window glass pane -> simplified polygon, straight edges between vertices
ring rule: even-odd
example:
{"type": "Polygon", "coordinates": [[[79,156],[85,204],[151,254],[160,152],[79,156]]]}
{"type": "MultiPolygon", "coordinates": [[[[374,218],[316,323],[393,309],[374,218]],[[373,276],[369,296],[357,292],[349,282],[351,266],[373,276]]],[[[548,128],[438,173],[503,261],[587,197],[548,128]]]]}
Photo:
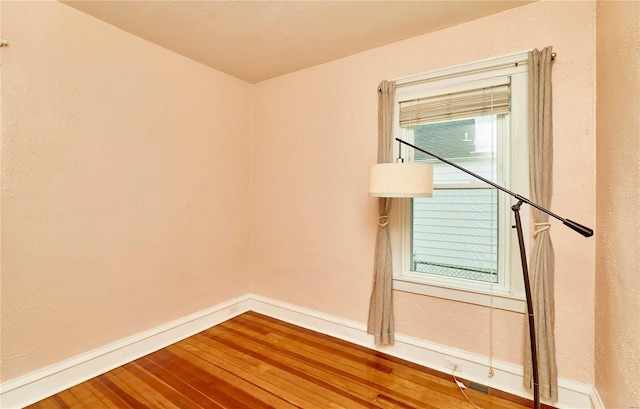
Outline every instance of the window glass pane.
{"type": "MultiPolygon", "coordinates": [[[[489,180],[496,181],[496,161],[497,115],[413,126],[413,133],[415,144],[435,154],[451,161],[489,180]]],[[[441,184],[453,184],[482,183],[475,178],[461,171],[416,150],[414,162],[431,163],[434,167],[434,185],[441,184]]]]}
{"type": "Polygon", "coordinates": [[[442,189],[434,191],[433,198],[413,198],[412,239],[412,271],[496,283],[498,274],[497,252],[498,247],[497,226],[497,189],[442,189]]]}
{"type": "MultiPolygon", "coordinates": [[[[415,152],[414,161],[434,164],[434,198],[414,199],[412,205],[411,269],[415,272],[498,283],[498,192],[472,176],[420,152],[415,152]]],[[[497,115],[459,120],[418,125],[412,128],[415,144],[488,179],[497,182],[497,115]]]]}

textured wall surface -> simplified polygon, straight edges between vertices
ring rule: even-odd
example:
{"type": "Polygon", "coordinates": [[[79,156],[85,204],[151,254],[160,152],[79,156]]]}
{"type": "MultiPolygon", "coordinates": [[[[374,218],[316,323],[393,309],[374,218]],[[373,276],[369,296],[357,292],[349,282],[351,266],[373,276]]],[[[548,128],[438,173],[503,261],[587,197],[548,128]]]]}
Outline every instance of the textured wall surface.
{"type": "MultiPolygon", "coordinates": [[[[252,203],[252,269],[256,282],[255,293],[360,322],[366,322],[372,278],[377,211],[377,200],[368,196],[368,166],[377,159],[377,85],[381,79],[391,79],[519,51],[551,45],[558,54],[554,67],[554,194],[551,209],[591,227],[595,226],[595,3],[585,2],[538,2],[492,16],[369,51],[257,84],[252,159],[252,193],[259,201],[252,203]]],[[[593,310],[595,259],[595,240],[582,237],[553,221],[552,232],[556,257],[556,333],[560,376],[593,384],[593,310]]],[[[482,355],[489,355],[488,310],[482,307],[400,292],[395,293],[398,332],[482,355]]],[[[494,349],[496,359],[521,364],[523,315],[500,310],[495,316],[494,349]]]]}
{"type": "Polygon", "coordinates": [[[597,13],[597,187],[598,191],[597,210],[597,258],[595,320],[595,383],[606,408],[628,408],[640,406],[640,110],[640,2],[598,2],[597,13]]]}
{"type": "MultiPolygon", "coordinates": [[[[601,3],[598,10],[598,163],[596,184],[596,7],[594,2],[540,2],[266,81],[253,87],[127,34],[56,2],[1,2],[2,36],[10,38],[11,46],[2,50],[2,335],[2,382],[249,292],[360,322],[366,322],[372,275],[377,205],[367,194],[368,166],[376,160],[377,82],[550,44],[558,54],[554,67],[554,211],[596,229],[596,239],[584,239],[555,222],[552,228],[556,257],[556,333],[560,376],[589,384],[596,382],[607,408],[638,404],[639,243],[638,84],[638,3],[601,3]]],[[[487,308],[396,291],[397,327],[399,332],[482,355],[490,353],[487,308]]],[[[495,315],[493,345],[496,359],[520,364],[523,315],[499,310],[495,315]]]]}
{"type": "Polygon", "coordinates": [[[56,1],[32,2],[2,2],[2,34],[11,44],[2,50],[2,377],[2,382],[211,306],[250,291],[247,264],[249,179],[247,153],[249,149],[251,86],[119,30],[56,1]]]}

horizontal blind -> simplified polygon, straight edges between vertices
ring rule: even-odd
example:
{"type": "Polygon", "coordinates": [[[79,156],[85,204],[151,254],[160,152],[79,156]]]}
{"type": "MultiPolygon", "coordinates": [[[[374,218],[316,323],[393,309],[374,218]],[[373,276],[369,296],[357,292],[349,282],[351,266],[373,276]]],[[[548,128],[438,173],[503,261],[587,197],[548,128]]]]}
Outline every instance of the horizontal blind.
{"type": "Polygon", "coordinates": [[[510,112],[510,77],[502,77],[495,83],[487,86],[409,100],[400,102],[399,117],[400,127],[407,127],[421,124],[495,114],[505,114],[510,112]]]}

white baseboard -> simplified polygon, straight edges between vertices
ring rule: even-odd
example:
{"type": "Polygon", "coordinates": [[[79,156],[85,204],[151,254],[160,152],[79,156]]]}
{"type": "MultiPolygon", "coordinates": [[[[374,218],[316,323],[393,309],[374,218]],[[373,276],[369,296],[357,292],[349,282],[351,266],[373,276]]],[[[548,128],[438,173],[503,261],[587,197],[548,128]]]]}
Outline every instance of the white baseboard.
{"type": "Polygon", "coordinates": [[[251,303],[250,296],[245,295],[179,319],[75,357],[0,385],[0,408],[5,409],[21,408],[125,364],[211,327],[249,310],[251,303]]]}
{"type": "MultiPolygon", "coordinates": [[[[451,359],[459,363],[461,370],[456,374],[461,377],[515,395],[531,399],[531,394],[522,387],[521,366],[493,360],[494,377],[488,378],[487,357],[397,334],[394,346],[376,347],[364,324],[359,323],[252,294],[247,294],[136,335],[13,380],[0,384],[0,407],[4,409],[21,408],[183,339],[250,310],[353,343],[389,354],[446,373],[450,372],[444,365],[445,359],[451,359]]],[[[592,386],[560,378],[559,383],[559,400],[554,406],[564,409],[604,409],[596,390],[592,386]]]]}
{"type": "Polygon", "coordinates": [[[596,388],[594,387],[590,396],[593,403],[593,405],[594,409],[605,409],[605,406],[601,399],[601,398],[596,388]]]}
{"type": "MultiPolygon", "coordinates": [[[[524,398],[532,399],[531,393],[522,386],[522,366],[494,360],[493,365],[495,375],[490,379],[487,374],[489,369],[487,357],[473,354],[468,352],[406,336],[396,334],[395,343],[391,346],[378,347],[373,343],[373,339],[366,331],[366,325],[284,303],[252,294],[251,310],[309,329],[369,348],[446,373],[451,371],[445,367],[445,359],[450,359],[459,363],[462,370],[456,373],[459,377],[524,398]]],[[[553,406],[563,409],[594,409],[592,398],[595,390],[592,386],[561,378],[559,378],[559,400],[553,406]]],[[[595,406],[595,409],[603,408],[595,406]]]]}

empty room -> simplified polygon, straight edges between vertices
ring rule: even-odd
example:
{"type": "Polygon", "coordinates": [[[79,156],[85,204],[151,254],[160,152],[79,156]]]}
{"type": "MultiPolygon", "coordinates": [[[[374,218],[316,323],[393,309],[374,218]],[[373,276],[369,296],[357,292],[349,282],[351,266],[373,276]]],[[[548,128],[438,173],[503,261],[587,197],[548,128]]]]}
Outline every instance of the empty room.
{"type": "Polygon", "coordinates": [[[525,408],[640,409],[640,35],[640,1],[114,1],[0,0],[1,167],[0,408],[439,408],[525,408]]]}

